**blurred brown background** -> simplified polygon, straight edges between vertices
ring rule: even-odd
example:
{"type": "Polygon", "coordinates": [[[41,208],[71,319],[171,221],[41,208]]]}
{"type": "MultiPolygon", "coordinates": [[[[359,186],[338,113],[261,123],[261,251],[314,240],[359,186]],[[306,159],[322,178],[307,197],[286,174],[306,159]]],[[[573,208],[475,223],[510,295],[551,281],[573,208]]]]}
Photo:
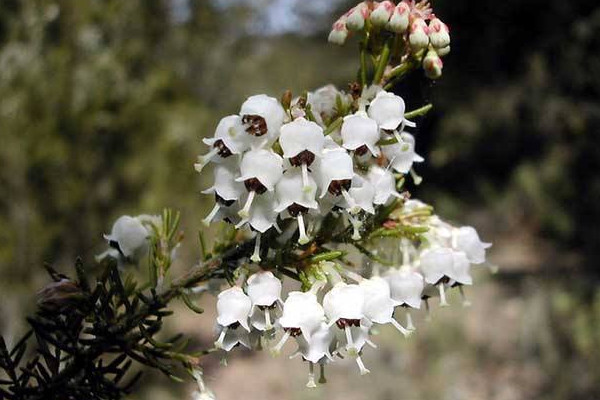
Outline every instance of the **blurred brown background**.
{"type": "MultiPolygon", "coordinates": [[[[305,367],[299,360],[272,359],[265,353],[235,352],[223,368],[217,356],[206,360],[207,378],[219,399],[247,398],[252,399],[600,399],[600,204],[600,103],[600,7],[596,1],[533,0],[477,1],[435,0],[436,13],[451,27],[452,47],[441,81],[433,83],[417,75],[399,89],[411,108],[432,101],[436,108],[417,128],[417,150],[428,162],[418,167],[426,182],[412,193],[436,206],[438,212],[456,222],[478,226],[483,239],[494,242],[490,259],[501,268],[497,275],[479,269],[475,287],[468,292],[475,305],[462,310],[456,297],[452,309],[435,310],[433,323],[418,322],[418,334],[407,341],[386,327],[376,339],[380,350],[366,352],[365,361],[373,373],[359,378],[356,366],[346,361],[328,369],[329,384],[316,390],[304,390],[305,367]]],[[[47,279],[40,267],[45,260],[68,272],[76,255],[89,262],[105,247],[101,236],[120,214],[158,213],[164,206],[182,210],[187,239],[176,269],[181,272],[196,262],[199,252],[195,237],[211,200],[199,194],[210,182],[210,174],[201,179],[191,167],[197,154],[205,151],[200,137],[211,134],[221,116],[236,112],[246,96],[260,91],[278,96],[287,88],[297,93],[332,82],[343,89],[358,69],[354,42],[343,48],[326,45],[327,30],[337,15],[353,4],[342,0],[2,0],[0,9],[0,330],[9,342],[24,331],[24,316],[34,310],[34,293],[47,279]]],[[[192,335],[195,347],[212,343],[214,298],[205,298],[207,314],[198,317],[177,304],[178,317],[171,328],[192,335]]],[[[188,398],[193,387],[171,384],[165,377],[148,375],[134,399],[164,400],[188,398]]]]}

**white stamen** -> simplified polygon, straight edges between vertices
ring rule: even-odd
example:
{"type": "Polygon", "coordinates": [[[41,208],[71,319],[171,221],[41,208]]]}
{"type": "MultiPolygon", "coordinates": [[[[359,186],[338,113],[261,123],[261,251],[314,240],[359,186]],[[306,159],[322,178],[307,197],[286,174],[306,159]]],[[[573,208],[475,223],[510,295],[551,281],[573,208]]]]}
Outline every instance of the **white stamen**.
{"type": "Polygon", "coordinates": [[[447,302],[445,292],[444,283],[440,283],[439,282],[438,287],[440,298],[440,307],[446,307],[450,305],[447,302]]]}
{"type": "Polygon", "coordinates": [[[379,348],[378,347],[375,343],[368,339],[366,339],[365,342],[366,343],[372,348],[375,349],[379,348]]]}
{"type": "Polygon", "coordinates": [[[316,388],[317,386],[315,382],[314,365],[312,362],[309,362],[309,368],[308,381],[306,385],[307,387],[312,388],[316,388]]]}
{"type": "Polygon", "coordinates": [[[217,341],[214,344],[216,348],[221,349],[223,348],[223,342],[227,332],[229,328],[228,327],[224,327],[221,332],[219,336],[217,341]]]}
{"type": "Polygon", "coordinates": [[[257,232],[255,241],[255,245],[254,252],[250,259],[254,262],[257,263],[261,261],[260,255],[261,239],[261,233],[257,232]]]}
{"type": "Polygon", "coordinates": [[[250,191],[249,194],[248,198],[244,206],[238,213],[239,216],[245,219],[249,217],[250,213],[249,214],[250,209],[255,197],[256,193],[255,191],[250,191]]]}
{"type": "Polygon", "coordinates": [[[279,355],[283,346],[284,346],[287,341],[291,335],[290,331],[288,330],[284,331],[284,335],[276,345],[277,346],[273,347],[271,351],[273,355],[279,355]]]}
{"type": "Polygon", "coordinates": [[[359,365],[360,373],[361,375],[365,375],[370,373],[370,370],[367,369],[364,364],[361,357],[357,355],[356,360],[358,367],[359,365]]]}
{"type": "Polygon", "coordinates": [[[299,230],[299,236],[298,243],[302,245],[303,245],[309,242],[310,240],[306,233],[303,216],[300,212],[297,217],[298,226],[299,230]]]}
{"type": "Polygon", "coordinates": [[[206,226],[210,225],[210,224],[213,220],[220,209],[221,207],[222,206],[218,203],[216,203],[212,210],[207,216],[207,217],[203,219],[203,224],[206,226]]]}
{"type": "Polygon", "coordinates": [[[265,326],[266,330],[268,330],[272,329],[272,325],[270,312],[269,308],[265,308],[265,326]]]}
{"type": "Polygon", "coordinates": [[[344,329],[345,329],[345,334],[347,342],[347,344],[346,348],[350,355],[357,354],[357,352],[358,352],[354,345],[354,344],[350,327],[347,324],[344,329]]]}
{"type": "Polygon", "coordinates": [[[393,133],[394,136],[399,144],[402,144],[404,142],[401,137],[398,130],[395,130],[393,133]]]}
{"type": "Polygon", "coordinates": [[[201,172],[206,165],[218,154],[219,150],[218,148],[212,148],[211,151],[203,156],[199,156],[197,160],[197,163],[193,164],[197,172],[201,172]]]}
{"type": "Polygon", "coordinates": [[[320,375],[318,383],[323,384],[327,383],[327,380],[325,376],[325,365],[322,363],[319,364],[320,368],[320,375]]]}
{"type": "Polygon", "coordinates": [[[461,285],[459,285],[459,291],[461,296],[463,308],[464,307],[466,308],[471,306],[472,304],[467,298],[464,292],[463,286],[461,285]]]}
{"type": "Polygon", "coordinates": [[[301,166],[302,172],[303,188],[303,192],[311,191],[310,190],[310,188],[308,172],[308,167],[304,162],[301,166]]]}
{"type": "Polygon", "coordinates": [[[409,330],[403,327],[399,322],[392,318],[390,322],[404,337],[408,337],[410,336],[412,332],[409,330]]]}
{"type": "Polygon", "coordinates": [[[413,167],[410,170],[410,174],[412,178],[415,185],[420,185],[423,179],[423,178],[416,173],[413,167]]]}
{"type": "Polygon", "coordinates": [[[410,311],[407,310],[406,313],[407,323],[406,328],[411,331],[417,330],[413,322],[412,316],[410,311]]]}

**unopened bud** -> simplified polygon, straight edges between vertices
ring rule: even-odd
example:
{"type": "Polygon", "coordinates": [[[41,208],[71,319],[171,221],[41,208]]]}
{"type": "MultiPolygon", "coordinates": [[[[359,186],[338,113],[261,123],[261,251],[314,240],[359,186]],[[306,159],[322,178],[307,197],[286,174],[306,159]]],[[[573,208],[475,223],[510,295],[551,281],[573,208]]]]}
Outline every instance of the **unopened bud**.
{"type": "Polygon", "coordinates": [[[444,48],[450,45],[450,40],[449,29],[447,25],[443,23],[439,18],[435,18],[430,21],[428,28],[429,28],[429,36],[431,44],[437,49],[444,48]]]}
{"type": "Polygon", "coordinates": [[[373,25],[377,27],[383,27],[389,22],[392,15],[394,11],[395,7],[394,3],[388,0],[382,2],[377,4],[375,8],[370,15],[370,19],[373,25]]]}
{"type": "Polygon", "coordinates": [[[369,17],[370,10],[367,4],[363,2],[359,4],[350,10],[346,15],[347,19],[346,24],[348,30],[354,31],[358,31],[363,29],[365,24],[365,20],[369,17]]]}
{"type": "Polygon", "coordinates": [[[69,307],[84,297],[84,295],[80,287],[74,282],[65,278],[57,282],[50,283],[37,292],[37,303],[40,308],[55,311],[60,311],[69,307]]]}
{"type": "Polygon", "coordinates": [[[331,43],[339,45],[343,45],[345,42],[348,36],[347,21],[345,17],[342,17],[334,23],[331,31],[327,40],[331,43]]]}
{"type": "Polygon", "coordinates": [[[290,90],[286,90],[283,94],[281,99],[281,103],[284,108],[284,109],[288,110],[290,108],[292,99],[292,93],[290,90]]]}
{"type": "Polygon", "coordinates": [[[401,1],[395,8],[388,24],[387,27],[390,31],[397,33],[404,33],[407,29],[409,24],[410,6],[405,1],[401,1]]]}
{"type": "Polygon", "coordinates": [[[442,74],[443,64],[442,60],[434,49],[430,49],[427,54],[423,60],[423,68],[427,77],[431,79],[436,79],[440,78],[442,74]]]}
{"type": "Polygon", "coordinates": [[[417,18],[412,24],[410,28],[409,42],[413,51],[417,52],[418,51],[426,48],[429,45],[428,27],[423,19],[417,18]]]}
{"type": "Polygon", "coordinates": [[[443,57],[450,53],[451,48],[448,44],[448,46],[438,49],[436,49],[436,51],[440,57],[443,57]]]}

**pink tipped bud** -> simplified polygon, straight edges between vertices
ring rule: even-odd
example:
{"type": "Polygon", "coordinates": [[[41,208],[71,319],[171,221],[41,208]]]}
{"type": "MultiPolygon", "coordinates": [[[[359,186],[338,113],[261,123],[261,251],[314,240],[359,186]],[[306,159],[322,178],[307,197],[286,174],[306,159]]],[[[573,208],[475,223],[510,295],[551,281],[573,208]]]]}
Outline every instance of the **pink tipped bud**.
{"type": "Polygon", "coordinates": [[[374,26],[381,27],[385,26],[389,22],[395,8],[395,4],[388,0],[386,0],[376,5],[370,16],[370,20],[374,26]]]}
{"type": "Polygon", "coordinates": [[[450,38],[448,26],[439,19],[435,18],[430,21],[428,28],[429,28],[429,36],[431,44],[437,49],[443,48],[449,46],[450,42],[450,38]]]}
{"type": "Polygon", "coordinates": [[[387,27],[390,31],[397,33],[404,33],[408,28],[409,24],[410,8],[409,4],[402,0],[395,8],[388,24],[387,27]]]}
{"type": "Polygon", "coordinates": [[[346,15],[347,19],[346,24],[347,28],[352,31],[358,31],[363,29],[365,24],[365,20],[369,17],[370,11],[368,5],[364,2],[359,4],[350,10],[346,15]]]}
{"type": "Polygon", "coordinates": [[[410,28],[409,42],[412,48],[415,52],[426,48],[429,43],[428,28],[424,20],[419,18],[414,20],[410,28]]]}
{"type": "Polygon", "coordinates": [[[343,45],[347,38],[349,33],[346,24],[346,20],[344,16],[337,21],[333,25],[332,29],[327,40],[331,43],[339,45],[343,45]]]}
{"type": "Polygon", "coordinates": [[[443,64],[442,60],[434,49],[430,49],[427,54],[423,60],[423,68],[427,77],[431,79],[436,79],[440,78],[442,74],[443,64]]]}

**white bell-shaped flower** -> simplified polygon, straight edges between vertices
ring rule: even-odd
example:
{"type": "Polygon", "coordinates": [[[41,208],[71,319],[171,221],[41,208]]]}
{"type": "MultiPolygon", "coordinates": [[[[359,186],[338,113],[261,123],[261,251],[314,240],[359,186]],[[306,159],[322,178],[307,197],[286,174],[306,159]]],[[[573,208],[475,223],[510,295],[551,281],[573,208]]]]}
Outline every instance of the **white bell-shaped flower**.
{"type": "Polygon", "coordinates": [[[290,357],[302,356],[303,359],[309,363],[309,369],[308,382],[306,386],[312,388],[316,387],[314,368],[314,364],[320,364],[322,375],[324,364],[327,362],[333,361],[333,357],[331,353],[332,349],[335,345],[335,334],[332,328],[323,322],[319,328],[312,334],[309,340],[306,339],[302,336],[297,336],[298,349],[295,354],[290,357]]]}
{"type": "Polygon", "coordinates": [[[206,225],[213,221],[218,214],[221,208],[232,206],[238,200],[239,200],[246,191],[243,184],[236,181],[238,173],[237,166],[237,160],[231,158],[219,164],[216,164],[214,168],[214,185],[203,191],[204,194],[215,194],[216,203],[209,215],[203,220],[206,225]]]}
{"type": "Polygon", "coordinates": [[[374,214],[375,212],[373,204],[375,193],[375,189],[371,183],[368,180],[363,178],[359,175],[355,175],[352,181],[350,189],[348,191],[349,196],[344,198],[344,201],[340,205],[348,210],[352,214],[356,214],[362,210],[370,214],[374,214]]]}
{"type": "Polygon", "coordinates": [[[145,255],[148,249],[148,239],[150,235],[148,231],[138,218],[125,215],[118,218],[113,225],[110,234],[104,235],[110,246],[116,249],[129,261],[135,262],[145,255]]]}
{"type": "Polygon", "coordinates": [[[324,126],[326,121],[331,120],[337,113],[337,103],[339,99],[343,105],[349,105],[352,101],[351,96],[339,91],[335,86],[330,84],[308,93],[307,102],[311,105],[311,109],[316,121],[319,125],[324,126]]]}
{"type": "Polygon", "coordinates": [[[293,166],[302,168],[302,175],[305,187],[308,187],[308,169],[323,149],[325,138],[322,128],[317,124],[304,118],[299,118],[291,122],[282,126],[279,141],[284,153],[284,158],[288,159],[293,166]]]}
{"type": "Polygon", "coordinates": [[[246,132],[251,138],[251,146],[255,148],[272,144],[276,139],[278,135],[285,118],[285,111],[277,99],[263,94],[249,97],[241,106],[240,114],[242,118],[242,123],[246,132]]]}
{"type": "Polygon", "coordinates": [[[403,198],[396,190],[396,181],[392,172],[388,169],[382,168],[376,165],[372,165],[369,170],[367,177],[368,180],[373,187],[375,191],[373,202],[376,205],[382,205],[387,203],[392,198],[403,198]]]}
{"type": "Polygon", "coordinates": [[[199,172],[211,161],[218,161],[229,158],[230,156],[240,154],[248,149],[250,145],[250,141],[244,131],[240,117],[236,115],[232,115],[223,118],[217,126],[214,137],[203,139],[203,142],[211,147],[211,151],[205,155],[199,156],[194,168],[199,172]]]}
{"type": "Polygon", "coordinates": [[[390,145],[382,146],[383,153],[390,162],[391,166],[395,171],[406,175],[412,168],[413,163],[425,161],[424,159],[415,152],[415,141],[413,136],[408,133],[404,132],[400,135],[401,141],[390,145]]]}
{"type": "MultiPolygon", "coordinates": [[[[279,230],[276,224],[277,218],[277,212],[275,211],[276,203],[274,193],[267,192],[257,197],[247,217],[242,219],[236,226],[237,229],[248,223],[252,229],[257,232],[255,239],[255,248],[251,260],[256,263],[261,261],[260,254],[262,233],[264,233],[272,227],[274,227],[279,230]]],[[[248,199],[252,196],[254,192],[249,192],[248,199]]],[[[248,200],[246,200],[246,204],[248,204],[248,200]]]]}
{"type": "Polygon", "coordinates": [[[397,33],[404,33],[408,29],[410,13],[410,7],[408,3],[402,0],[395,8],[393,13],[387,26],[390,31],[397,33]]]}
{"type": "Polygon", "coordinates": [[[420,309],[421,298],[424,287],[424,279],[422,275],[408,267],[402,267],[400,268],[392,268],[388,270],[385,276],[391,290],[391,297],[395,306],[412,307],[410,308],[420,309]]]}
{"type": "Polygon", "coordinates": [[[476,230],[472,227],[468,226],[464,226],[454,230],[452,232],[455,243],[455,248],[466,253],[467,256],[470,262],[474,264],[483,264],[486,260],[486,250],[493,245],[489,243],[482,242],[476,230]]]}
{"type": "Polygon", "coordinates": [[[305,340],[309,341],[311,336],[321,325],[325,318],[323,307],[319,303],[314,292],[301,292],[295,291],[289,293],[283,305],[283,313],[278,322],[280,326],[284,329],[284,335],[278,343],[273,349],[274,353],[279,353],[281,349],[290,336],[296,337],[300,335],[304,336],[305,340]]]}
{"type": "Polygon", "coordinates": [[[377,27],[382,27],[386,25],[390,20],[395,8],[395,4],[389,0],[385,0],[377,4],[376,5],[370,16],[370,20],[373,25],[377,27]]]}
{"type": "Polygon", "coordinates": [[[240,326],[244,328],[247,334],[250,330],[248,319],[251,311],[252,305],[251,299],[246,295],[240,287],[235,286],[221,292],[217,299],[217,323],[223,327],[215,344],[216,348],[222,348],[229,347],[228,351],[239,342],[238,338],[246,338],[239,331],[240,326]],[[235,339],[236,343],[231,346],[231,341],[235,339]]]}
{"type": "Polygon", "coordinates": [[[272,192],[275,186],[280,179],[283,173],[283,159],[273,151],[262,149],[248,151],[243,157],[240,166],[241,176],[235,180],[244,183],[249,193],[243,208],[239,212],[240,217],[244,218],[248,218],[250,214],[250,210],[256,194],[262,194],[267,191],[272,192]]]}
{"type": "Polygon", "coordinates": [[[453,251],[453,269],[452,273],[449,277],[453,282],[454,284],[465,285],[472,285],[473,282],[470,273],[470,268],[471,264],[465,253],[461,251],[453,251]]]}
{"type": "Polygon", "coordinates": [[[377,144],[380,138],[380,132],[376,121],[370,118],[363,112],[360,111],[352,115],[344,117],[343,124],[341,128],[341,134],[343,141],[343,147],[349,150],[354,151],[359,155],[363,155],[370,151],[375,157],[381,153],[377,144]]]}
{"type": "Polygon", "coordinates": [[[440,306],[447,306],[448,304],[446,300],[444,284],[450,280],[454,274],[454,251],[449,248],[440,247],[438,248],[427,249],[422,252],[420,258],[420,267],[424,277],[425,282],[434,285],[438,288],[440,297],[440,306]]]}
{"type": "Polygon", "coordinates": [[[376,121],[380,129],[391,131],[397,130],[402,131],[405,125],[412,127],[416,126],[415,124],[405,118],[405,102],[401,97],[389,92],[381,90],[371,102],[368,110],[368,114],[370,118],[376,121]]]}
{"type": "Polygon", "coordinates": [[[322,189],[320,198],[323,198],[328,192],[335,196],[343,195],[346,198],[348,194],[347,191],[351,185],[354,172],[352,157],[345,151],[341,150],[332,150],[323,152],[318,164],[315,166],[320,185],[322,189]]]}
{"type": "Polygon", "coordinates": [[[250,276],[247,281],[247,292],[252,302],[253,306],[251,316],[251,322],[254,328],[262,331],[271,329],[273,325],[274,312],[276,308],[277,304],[281,303],[281,295],[282,285],[280,280],[269,271],[261,271],[250,276]]]}
{"type": "Polygon", "coordinates": [[[364,316],[363,310],[364,298],[364,294],[363,290],[359,285],[353,284],[347,284],[343,282],[338,282],[324,297],[323,302],[323,306],[330,325],[336,324],[340,320],[360,321],[364,316]]]}
{"type": "Polygon", "coordinates": [[[299,230],[299,243],[304,244],[308,243],[309,239],[306,233],[304,217],[309,211],[318,209],[318,204],[315,199],[317,189],[317,185],[313,178],[309,175],[305,177],[299,171],[289,170],[288,169],[276,186],[275,191],[278,201],[278,206],[274,209],[278,213],[286,211],[293,217],[297,219],[299,230]]]}
{"type": "Polygon", "coordinates": [[[394,302],[391,297],[390,287],[385,279],[378,276],[374,276],[369,279],[364,279],[359,283],[364,293],[364,315],[366,319],[365,325],[370,326],[371,323],[384,324],[391,324],[402,333],[405,337],[409,336],[411,332],[398,323],[393,317],[394,309],[394,302]]]}

